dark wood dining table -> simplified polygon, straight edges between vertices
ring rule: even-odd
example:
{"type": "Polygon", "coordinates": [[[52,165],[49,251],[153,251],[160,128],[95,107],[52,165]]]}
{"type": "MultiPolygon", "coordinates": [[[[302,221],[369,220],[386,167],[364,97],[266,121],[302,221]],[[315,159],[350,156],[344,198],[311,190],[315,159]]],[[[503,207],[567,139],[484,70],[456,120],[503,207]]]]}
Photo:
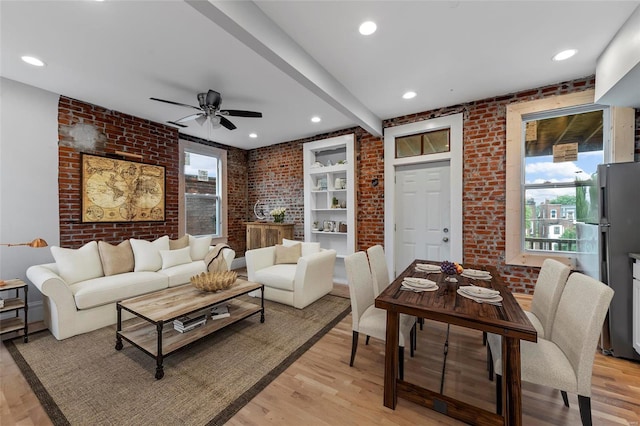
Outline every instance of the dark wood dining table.
{"type": "Polygon", "coordinates": [[[415,260],[375,299],[375,307],[387,310],[385,354],[384,405],[395,410],[398,396],[470,424],[483,425],[522,425],[520,346],[520,340],[537,342],[537,333],[511,292],[504,284],[497,269],[493,267],[465,266],[490,271],[491,281],[472,279],[459,275],[452,275],[458,282],[449,281],[445,273],[429,273],[416,270],[416,263],[440,264],[427,260],[415,260]],[[485,332],[502,335],[503,388],[502,395],[503,416],[455,399],[398,378],[399,317],[401,313],[485,332]],[[458,294],[457,289],[461,286],[471,284],[497,290],[503,298],[501,306],[477,302],[458,294]],[[417,292],[402,290],[401,285],[405,277],[427,278],[437,283],[439,287],[436,291],[417,292]]]}

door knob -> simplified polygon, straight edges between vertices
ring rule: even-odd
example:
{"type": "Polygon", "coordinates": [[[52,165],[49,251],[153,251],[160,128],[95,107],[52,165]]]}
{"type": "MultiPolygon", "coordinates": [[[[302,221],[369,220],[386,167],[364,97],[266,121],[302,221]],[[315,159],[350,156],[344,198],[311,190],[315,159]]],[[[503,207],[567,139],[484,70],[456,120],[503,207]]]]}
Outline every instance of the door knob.
{"type": "Polygon", "coordinates": [[[448,242],[449,241],[448,237],[443,237],[442,241],[444,242],[448,242]]]}
{"type": "Polygon", "coordinates": [[[449,229],[445,227],[443,230],[444,233],[448,233],[449,229]]]}

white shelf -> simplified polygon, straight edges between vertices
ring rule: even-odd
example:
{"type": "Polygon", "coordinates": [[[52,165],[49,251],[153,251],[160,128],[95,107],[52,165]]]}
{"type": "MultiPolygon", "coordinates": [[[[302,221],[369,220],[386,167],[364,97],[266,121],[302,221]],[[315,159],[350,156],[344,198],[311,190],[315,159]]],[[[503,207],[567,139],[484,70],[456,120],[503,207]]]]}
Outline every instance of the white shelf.
{"type": "Polygon", "coordinates": [[[304,198],[305,212],[304,219],[305,241],[319,242],[322,248],[333,249],[338,253],[334,275],[334,282],[346,282],[346,273],[344,265],[344,257],[355,252],[356,229],[355,220],[356,197],[355,188],[355,134],[350,134],[306,143],[303,146],[304,170],[304,198]],[[315,221],[321,230],[325,221],[332,221],[334,226],[346,225],[347,232],[327,232],[311,229],[315,221]],[[346,208],[331,208],[334,203],[334,198],[340,204],[345,203],[346,208]],[[334,165],[321,167],[311,167],[316,161],[325,164],[331,163],[334,165]],[[335,164],[344,160],[347,164],[335,164]]]}

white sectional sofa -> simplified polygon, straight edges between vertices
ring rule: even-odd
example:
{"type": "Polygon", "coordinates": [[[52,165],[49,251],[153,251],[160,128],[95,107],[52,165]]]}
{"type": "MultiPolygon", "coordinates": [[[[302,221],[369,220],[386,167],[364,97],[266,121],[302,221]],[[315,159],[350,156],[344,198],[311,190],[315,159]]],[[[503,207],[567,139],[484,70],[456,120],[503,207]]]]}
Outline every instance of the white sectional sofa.
{"type": "MultiPolygon", "coordinates": [[[[51,247],[56,263],[31,266],[27,271],[27,277],[43,293],[44,305],[44,322],[55,337],[60,340],[116,323],[116,301],[171,287],[188,283],[191,276],[205,272],[213,252],[209,238],[197,238],[185,236],[177,240],[169,240],[167,235],[152,242],[132,239],[124,241],[118,246],[92,241],[77,250],[51,247]]],[[[231,248],[223,248],[220,253],[229,270],[236,253],[231,248]]]]}
{"type": "MultiPolygon", "coordinates": [[[[274,246],[250,250],[245,253],[248,277],[249,281],[260,283],[264,285],[264,299],[274,301],[302,309],[328,293],[333,289],[333,274],[336,255],[336,250],[321,249],[319,243],[310,243],[284,239],[282,246],[274,246]],[[283,245],[286,251],[292,249],[297,252],[287,252],[281,257],[283,245]]],[[[251,296],[260,297],[260,292],[254,292],[251,296]]]]}

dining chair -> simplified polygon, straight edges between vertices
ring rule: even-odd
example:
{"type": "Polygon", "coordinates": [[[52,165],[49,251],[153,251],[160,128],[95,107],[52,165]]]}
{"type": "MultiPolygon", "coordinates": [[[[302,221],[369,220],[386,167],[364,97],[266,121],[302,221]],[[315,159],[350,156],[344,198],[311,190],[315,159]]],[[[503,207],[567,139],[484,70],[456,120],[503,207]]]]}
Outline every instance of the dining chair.
{"type": "MultiPolygon", "coordinates": [[[[550,387],[561,390],[565,404],[568,408],[567,391],[578,394],[579,411],[583,426],[592,425],[591,412],[591,378],[596,349],[606,314],[614,292],[611,288],[601,282],[583,274],[575,272],[569,276],[560,298],[549,338],[540,338],[537,343],[525,341],[521,343],[521,376],[523,381],[550,387]]],[[[502,352],[501,341],[489,340],[494,358],[494,367],[496,374],[496,405],[498,414],[502,413],[502,352]]]]}
{"type": "MultiPolygon", "coordinates": [[[[524,311],[530,321],[536,330],[539,338],[544,338],[549,340],[551,336],[551,330],[562,293],[571,270],[568,266],[558,261],[551,259],[545,259],[540,270],[534,289],[530,311],[524,311]]],[[[489,371],[489,378],[493,381],[493,367],[491,347],[499,346],[500,336],[488,333],[487,340],[493,340],[492,344],[487,345],[487,359],[489,371]]]]}
{"type": "MultiPolygon", "coordinates": [[[[367,248],[367,256],[369,260],[370,267],[373,277],[373,282],[374,292],[376,297],[391,283],[386,258],[383,247],[380,245],[375,245],[367,248]]],[[[414,350],[417,346],[417,334],[414,333],[412,345],[414,350]]],[[[424,318],[418,318],[417,320],[422,331],[424,324],[424,318]]]]}
{"type": "MultiPolygon", "coordinates": [[[[359,333],[384,341],[386,337],[386,311],[374,306],[375,297],[373,283],[373,278],[366,254],[360,251],[345,257],[345,265],[350,294],[352,313],[352,346],[350,362],[350,366],[353,366],[357,349],[359,333]]],[[[413,335],[415,331],[415,317],[400,314],[399,323],[399,377],[403,380],[404,370],[404,351],[405,343],[410,343],[411,355],[413,357],[413,335]]]]}

